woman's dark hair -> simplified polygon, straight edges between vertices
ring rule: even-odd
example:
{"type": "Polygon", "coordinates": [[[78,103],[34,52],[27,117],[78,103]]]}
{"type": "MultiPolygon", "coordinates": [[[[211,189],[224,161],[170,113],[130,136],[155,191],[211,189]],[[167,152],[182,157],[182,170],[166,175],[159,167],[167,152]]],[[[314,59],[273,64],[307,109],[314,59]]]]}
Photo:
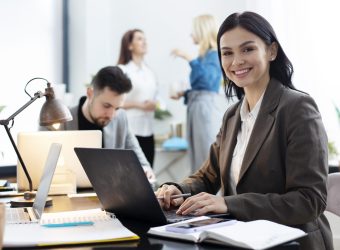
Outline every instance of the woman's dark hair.
{"type": "MultiPolygon", "coordinates": [[[[218,54],[220,62],[221,68],[222,68],[220,41],[221,38],[224,33],[233,29],[237,27],[240,27],[254,34],[263,40],[264,43],[269,46],[274,42],[276,42],[278,46],[278,51],[275,60],[270,62],[270,68],[269,73],[271,78],[274,78],[278,80],[284,85],[292,89],[296,89],[295,88],[292,83],[293,66],[292,64],[284,52],[270,23],[264,18],[258,14],[253,12],[245,12],[241,13],[234,13],[227,17],[220,27],[217,36],[218,50],[218,54]]],[[[232,81],[228,79],[224,71],[222,69],[225,85],[225,93],[228,98],[233,98],[233,90],[239,100],[244,94],[244,89],[239,87],[232,81]]]]}
{"type": "Polygon", "coordinates": [[[140,32],[142,33],[144,32],[138,29],[134,29],[126,32],[123,36],[121,41],[120,56],[119,54],[118,64],[122,64],[124,65],[128,63],[128,62],[132,60],[132,54],[130,50],[129,51],[129,47],[133,39],[136,32],[140,32]]]}

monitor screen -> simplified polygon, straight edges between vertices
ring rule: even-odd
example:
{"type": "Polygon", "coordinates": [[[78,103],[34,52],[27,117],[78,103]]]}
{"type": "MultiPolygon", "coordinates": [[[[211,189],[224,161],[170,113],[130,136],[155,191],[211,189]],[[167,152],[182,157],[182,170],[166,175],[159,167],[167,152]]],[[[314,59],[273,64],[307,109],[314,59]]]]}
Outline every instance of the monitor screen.
{"type": "MultiPolygon", "coordinates": [[[[100,148],[102,145],[102,132],[98,130],[79,131],[50,131],[28,132],[19,132],[17,141],[18,149],[22,157],[28,171],[32,179],[34,189],[37,189],[43,170],[44,164],[47,157],[49,148],[52,143],[58,143],[62,144],[62,148],[57,165],[54,178],[52,181],[51,190],[54,183],[67,182],[68,173],[74,176],[76,182],[76,186],[83,188],[92,186],[84,171],[74,151],[74,147],[100,148]]],[[[28,190],[29,188],[27,179],[19,162],[18,161],[17,172],[17,181],[19,190],[28,190]]],[[[66,192],[56,190],[49,193],[64,193],[66,192]]]]}

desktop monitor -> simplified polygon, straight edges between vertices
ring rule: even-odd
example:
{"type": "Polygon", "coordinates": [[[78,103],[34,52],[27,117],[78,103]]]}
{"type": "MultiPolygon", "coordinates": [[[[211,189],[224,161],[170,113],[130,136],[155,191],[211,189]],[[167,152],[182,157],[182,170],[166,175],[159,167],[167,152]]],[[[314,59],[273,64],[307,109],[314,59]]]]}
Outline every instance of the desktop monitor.
{"type": "MultiPolygon", "coordinates": [[[[98,130],[80,130],[78,131],[50,131],[28,132],[22,132],[18,133],[17,141],[18,149],[21,155],[29,173],[32,179],[34,189],[37,189],[42,172],[43,172],[44,162],[48,154],[51,143],[58,143],[62,144],[62,148],[55,173],[50,192],[51,194],[64,193],[74,193],[69,190],[70,185],[67,185],[71,182],[71,188],[76,189],[75,186],[82,188],[91,187],[91,184],[74,151],[74,147],[102,148],[102,132],[98,130]]],[[[29,188],[28,182],[20,164],[18,161],[17,172],[17,181],[19,190],[28,190],[29,188]]]]}

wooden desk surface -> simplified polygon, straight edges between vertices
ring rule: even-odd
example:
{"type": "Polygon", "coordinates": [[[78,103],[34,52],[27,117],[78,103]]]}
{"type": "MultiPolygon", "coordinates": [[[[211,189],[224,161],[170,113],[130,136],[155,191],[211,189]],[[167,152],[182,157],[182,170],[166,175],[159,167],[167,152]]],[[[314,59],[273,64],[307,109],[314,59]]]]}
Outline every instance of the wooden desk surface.
{"type": "MultiPolygon", "coordinates": [[[[121,219],[119,220],[128,228],[135,233],[140,236],[140,240],[136,241],[117,243],[112,243],[84,245],[49,248],[47,249],[82,249],[86,250],[93,249],[123,249],[127,250],[132,249],[141,249],[145,250],[148,249],[152,250],[171,249],[205,250],[218,249],[233,250],[237,248],[229,248],[208,244],[194,244],[181,241],[170,240],[163,238],[158,238],[150,236],[146,234],[150,226],[143,222],[133,220],[121,219]]],[[[54,212],[69,211],[87,209],[96,208],[100,207],[100,203],[97,197],[83,197],[69,198],[66,196],[52,196],[53,200],[53,206],[45,208],[45,212],[54,212]]],[[[298,250],[299,248],[298,243],[291,243],[271,249],[274,250],[298,250]]],[[[0,202],[8,202],[11,198],[1,198],[0,202]]],[[[46,249],[46,247],[40,247],[38,248],[46,249]]]]}

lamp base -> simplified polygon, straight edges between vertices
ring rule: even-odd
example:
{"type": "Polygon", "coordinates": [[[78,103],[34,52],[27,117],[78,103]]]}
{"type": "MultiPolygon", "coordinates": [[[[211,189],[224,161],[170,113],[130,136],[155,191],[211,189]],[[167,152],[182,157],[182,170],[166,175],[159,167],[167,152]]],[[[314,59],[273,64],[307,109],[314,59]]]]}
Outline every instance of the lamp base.
{"type": "MultiPolygon", "coordinates": [[[[17,198],[10,201],[11,207],[32,207],[35,200],[34,198],[29,200],[22,198],[17,198]]],[[[53,201],[52,198],[48,197],[46,200],[45,207],[48,207],[53,205],[53,201]]]]}
{"type": "MultiPolygon", "coordinates": [[[[24,197],[22,198],[17,198],[10,201],[11,207],[32,207],[35,200],[36,195],[36,191],[27,191],[25,192],[24,193],[24,197]]],[[[48,197],[47,197],[45,205],[45,207],[52,206],[53,202],[52,203],[52,198],[48,197]]]]}
{"type": "Polygon", "coordinates": [[[36,196],[36,191],[25,191],[23,195],[25,200],[30,200],[35,198],[36,196]]]}

